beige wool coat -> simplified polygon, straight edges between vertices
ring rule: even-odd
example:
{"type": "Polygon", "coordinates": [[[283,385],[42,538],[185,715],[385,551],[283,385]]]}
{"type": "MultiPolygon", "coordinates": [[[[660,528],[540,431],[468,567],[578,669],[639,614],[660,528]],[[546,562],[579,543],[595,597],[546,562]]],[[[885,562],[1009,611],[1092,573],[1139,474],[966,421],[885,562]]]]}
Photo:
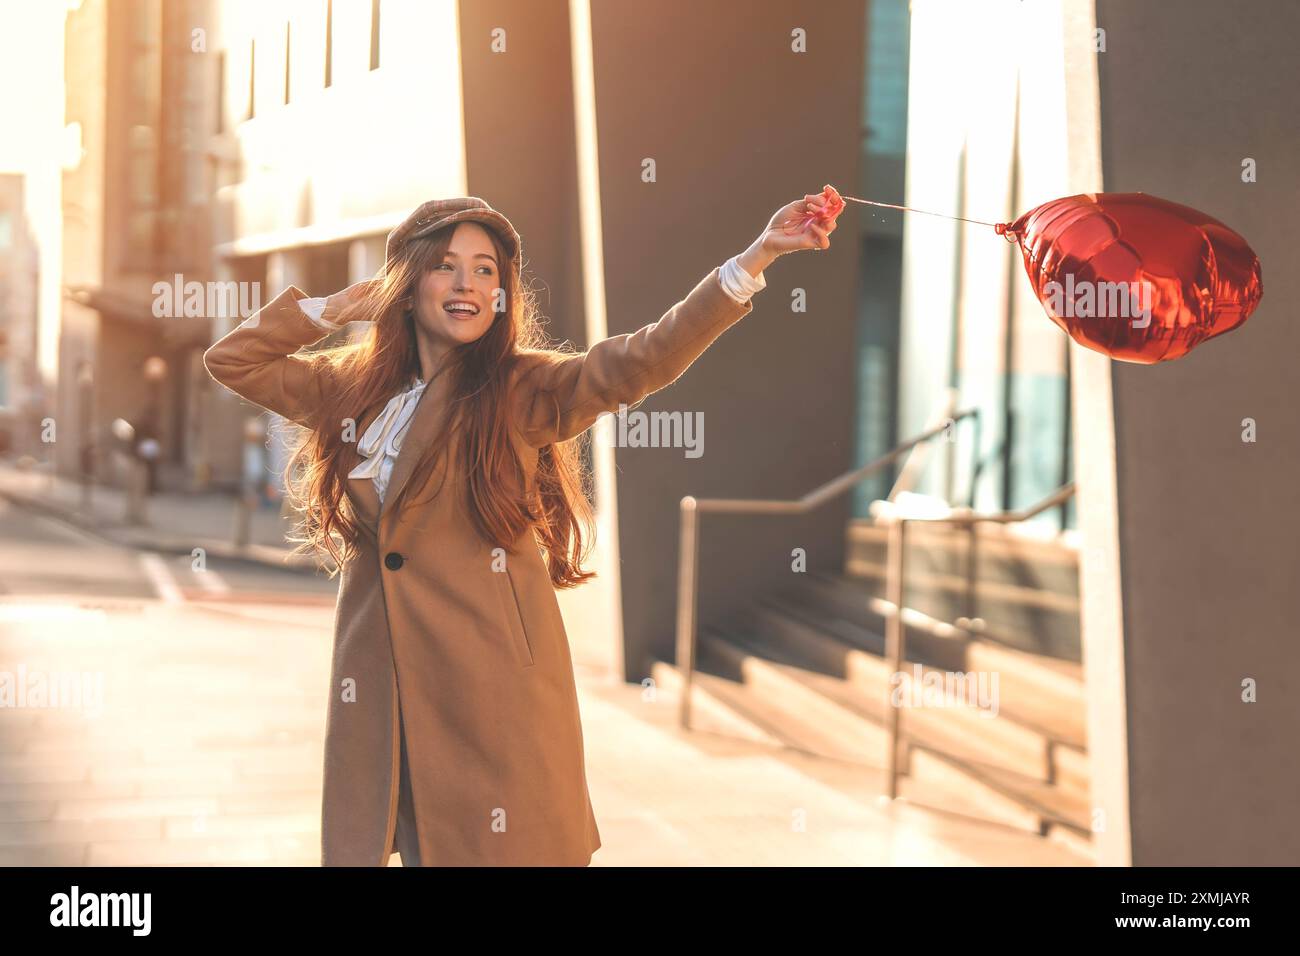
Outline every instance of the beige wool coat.
{"type": "MultiPolygon", "coordinates": [[[[587,865],[601,842],[587,788],[582,731],[568,638],[540,546],[526,531],[503,571],[494,571],[494,545],[482,539],[470,522],[464,486],[448,479],[435,499],[397,515],[382,510],[371,479],[348,479],[347,493],[364,528],[356,556],[342,568],[335,617],[324,759],[321,848],[323,865],[386,866],[394,848],[399,785],[399,711],[404,722],[418,844],[422,865],[587,865]]],[[[528,481],[534,480],[539,448],[579,436],[604,412],[615,412],[672,383],[724,331],[753,309],[725,294],[716,267],[659,319],[633,333],[612,336],[552,367],[528,352],[510,382],[513,435],[528,481]]],[[[299,350],[326,335],[295,304],[307,294],[292,285],[206,351],[204,361],[212,378],[249,401],[311,429],[321,396],[333,387],[324,365],[299,350]]],[[[420,397],[384,498],[393,502],[446,413],[448,376],[436,376],[420,397]]],[[[433,471],[428,487],[411,489],[422,499],[457,461],[452,450],[433,471]]],[[[361,436],[383,406],[359,415],[354,433],[361,436]]],[[[353,444],[346,471],[361,459],[353,444]]]]}

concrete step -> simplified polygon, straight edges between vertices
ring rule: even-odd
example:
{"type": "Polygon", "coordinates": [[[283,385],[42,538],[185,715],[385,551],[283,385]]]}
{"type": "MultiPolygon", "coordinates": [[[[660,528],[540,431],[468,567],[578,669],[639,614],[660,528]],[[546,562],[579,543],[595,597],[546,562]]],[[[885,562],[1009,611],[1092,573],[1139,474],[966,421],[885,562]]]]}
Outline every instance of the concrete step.
{"type": "MultiPolygon", "coordinates": [[[[1033,653],[1079,663],[1082,659],[1079,602],[1077,597],[1016,585],[993,582],[980,584],[976,615],[981,623],[979,632],[1002,643],[1033,653]]],[[[936,619],[953,622],[967,616],[966,579],[960,575],[919,572],[908,576],[905,605],[936,619]]],[[[886,564],[847,557],[844,574],[861,581],[877,599],[887,597],[886,564]]]]}
{"type": "MultiPolygon", "coordinates": [[[[1085,709],[1082,670],[1080,664],[1029,653],[1006,646],[909,609],[904,613],[906,659],[918,660],[944,670],[968,672],[994,672],[998,674],[1001,709],[1015,719],[1079,749],[1086,749],[1085,709]]],[[[812,573],[800,576],[801,581],[769,602],[784,604],[820,628],[838,634],[851,626],[867,633],[884,634],[886,614],[893,605],[871,595],[867,586],[849,579],[812,573]]],[[[883,637],[869,646],[883,648],[883,637]]]]}
{"type": "MultiPolygon", "coordinates": [[[[808,756],[883,769],[887,764],[887,737],[884,726],[870,721],[846,736],[843,723],[859,715],[788,688],[761,665],[737,660],[733,650],[700,647],[698,668],[692,680],[692,730],[737,734],[771,746],[797,750],[808,756]],[[735,672],[738,667],[749,680],[736,680],[713,670],[735,672]]],[[[1058,794],[1052,786],[991,765],[955,758],[905,740],[900,745],[900,794],[916,805],[980,820],[987,820],[1068,841],[1076,851],[1090,855],[1084,810],[1079,800],[1058,794]]],[[[679,669],[668,663],[652,659],[648,670],[666,694],[680,694],[683,685],[679,669]]]]}
{"type": "MultiPolygon", "coordinates": [[[[770,718],[742,699],[747,696],[746,689],[730,680],[697,669],[692,680],[691,724],[693,729],[735,737],[772,746],[788,746],[786,736],[770,723],[770,718]]],[[[653,658],[646,669],[657,688],[679,697],[682,692],[684,683],[681,671],[672,664],[653,658]]]]}
{"type": "MultiPolygon", "coordinates": [[[[874,590],[862,581],[841,575],[808,572],[796,576],[793,584],[775,596],[789,605],[804,608],[824,619],[839,618],[876,635],[886,634],[887,614],[892,605],[874,594],[874,590]]],[[[969,631],[936,620],[909,608],[904,611],[904,625],[906,653],[935,666],[955,670],[964,667],[967,643],[973,637],[969,631]]]]}
{"type": "Polygon", "coordinates": [[[1085,694],[1081,665],[1032,654],[977,637],[968,643],[965,665],[971,671],[998,672],[1002,704],[1019,721],[1045,728],[1054,738],[1084,751],[1087,743],[1085,694]]]}
{"type": "MultiPolygon", "coordinates": [[[[1043,539],[1016,534],[1012,529],[986,524],[979,527],[976,545],[976,574],[982,582],[1015,585],[1077,597],[1080,593],[1078,550],[1064,539],[1043,539]]],[[[909,524],[908,570],[963,576],[967,574],[970,542],[968,532],[947,524],[909,524]]],[[[885,565],[889,527],[869,519],[853,519],[846,528],[846,556],[885,565]]]]}
{"type": "MultiPolygon", "coordinates": [[[[1053,661],[1041,664],[1014,650],[996,647],[979,638],[965,642],[981,665],[957,667],[957,673],[997,675],[997,712],[967,703],[954,706],[907,708],[903,720],[905,737],[929,743],[942,752],[973,755],[982,760],[1052,784],[1085,799],[1091,784],[1083,721],[1082,685],[1071,665],[1053,661]]],[[[728,676],[743,681],[744,667],[766,679],[765,664],[784,664],[775,671],[804,683],[840,705],[839,714],[847,710],[886,725],[888,719],[887,702],[893,683],[887,661],[874,648],[883,648],[883,639],[840,618],[826,623],[814,609],[787,605],[773,598],[740,615],[726,636],[707,630],[702,643],[729,665],[728,676]]],[[[927,679],[943,688],[950,669],[930,667],[919,654],[909,654],[909,677],[919,665],[923,688],[927,679]]],[[[983,689],[991,691],[993,678],[987,675],[983,689]]]]}
{"type": "MultiPolygon", "coordinates": [[[[892,680],[885,661],[852,665],[825,673],[803,655],[804,643],[776,643],[773,638],[801,625],[772,606],[758,609],[758,632],[729,631],[725,637],[707,630],[701,644],[713,658],[727,662],[728,672],[760,686],[766,699],[798,697],[803,713],[817,713],[820,726],[829,733],[860,734],[863,722],[886,727],[890,714],[890,697],[899,683],[892,680]],[[783,629],[765,629],[764,623],[783,629]]],[[[909,739],[946,752],[975,754],[982,760],[1045,781],[1052,779],[1048,739],[1043,733],[959,700],[946,699],[942,706],[904,706],[900,732],[909,739]]],[[[916,662],[911,666],[941,682],[945,673],[916,662]]]]}
{"type": "Polygon", "coordinates": [[[1065,744],[1054,743],[1049,751],[1049,759],[1052,769],[1052,781],[1063,789],[1068,790],[1084,799],[1090,799],[1091,783],[1090,757],[1085,749],[1065,744]]]}
{"type": "MultiPolygon", "coordinates": [[[[716,659],[701,646],[692,680],[692,729],[723,733],[737,727],[736,735],[758,742],[797,749],[805,754],[879,768],[887,767],[887,736],[881,724],[867,723],[845,726],[845,716],[836,714],[832,704],[814,699],[812,695],[771,690],[762,673],[748,675],[750,679],[724,673],[732,668],[729,661],[716,659]],[[731,710],[730,716],[718,713],[719,706],[731,710]]],[[[683,687],[680,670],[669,663],[653,660],[650,671],[657,685],[679,695],[683,687]]]]}
{"type": "MultiPolygon", "coordinates": [[[[801,680],[799,670],[756,653],[707,630],[702,636],[698,660],[702,668],[741,683],[754,692],[756,703],[770,712],[770,722],[782,732],[791,727],[803,749],[838,759],[860,761],[875,766],[887,766],[886,704],[882,694],[858,701],[847,700],[845,695],[832,695],[813,681],[801,680]]],[[[830,683],[844,683],[828,677],[830,683]]]]}

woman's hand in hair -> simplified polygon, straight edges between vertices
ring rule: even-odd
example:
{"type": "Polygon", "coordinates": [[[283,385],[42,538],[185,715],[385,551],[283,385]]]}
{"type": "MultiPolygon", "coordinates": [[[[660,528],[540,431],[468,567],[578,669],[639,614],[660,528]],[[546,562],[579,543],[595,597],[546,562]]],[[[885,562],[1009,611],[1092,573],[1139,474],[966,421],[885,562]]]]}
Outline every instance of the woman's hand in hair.
{"type": "Polygon", "coordinates": [[[327,297],[324,313],[324,318],[335,323],[364,320],[373,316],[371,310],[355,308],[370,294],[382,288],[382,279],[372,278],[354,283],[346,288],[327,297]]]}

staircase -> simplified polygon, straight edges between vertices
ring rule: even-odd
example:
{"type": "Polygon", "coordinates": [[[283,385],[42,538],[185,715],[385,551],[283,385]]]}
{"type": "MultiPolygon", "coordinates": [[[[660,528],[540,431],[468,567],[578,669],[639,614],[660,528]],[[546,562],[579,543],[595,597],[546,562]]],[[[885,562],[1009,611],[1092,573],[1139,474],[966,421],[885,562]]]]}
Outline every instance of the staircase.
{"type": "MultiPolygon", "coordinates": [[[[966,621],[967,533],[942,525],[911,525],[905,619],[907,674],[932,696],[952,675],[972,675],[967,689],[985,693],[925,697],[925,706],[904,706],[901,717],[900,793],[913,803],[1008,825],[1062,841],[1091,856],[1089,777],[1080,650],[1077,552],[1065,542],[1028,539],[996,524],[980,526],[976,567],[979,617],[966,621]]],[[[844,574],[801,573],[790,587],[755,604],[722,627],[700,628],[692,698],[693,722],[769,744],[877,768],[888,767],[888,723],[891,676],[885,653],[885,551],[888,528],[866,518],[849,523],[844,574]]],[[[650,672],[659,686],[681,690],[681,675],[672,664],[654,660],[650,672]]]]}

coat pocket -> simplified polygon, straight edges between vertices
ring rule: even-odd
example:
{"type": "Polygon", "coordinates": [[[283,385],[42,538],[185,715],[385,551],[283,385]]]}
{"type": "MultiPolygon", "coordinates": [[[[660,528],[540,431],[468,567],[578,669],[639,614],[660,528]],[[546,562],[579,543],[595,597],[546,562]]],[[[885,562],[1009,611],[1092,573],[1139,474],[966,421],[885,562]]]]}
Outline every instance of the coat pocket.
{"type": "Polygon", "coordinates": [[[529,667],[535,663],[524,620],[509,570],[491,572],[498,580],[498,590],[505,615],[507,625],[511,633],[511,639],[519,656],[522,666],[529,667]]]}

